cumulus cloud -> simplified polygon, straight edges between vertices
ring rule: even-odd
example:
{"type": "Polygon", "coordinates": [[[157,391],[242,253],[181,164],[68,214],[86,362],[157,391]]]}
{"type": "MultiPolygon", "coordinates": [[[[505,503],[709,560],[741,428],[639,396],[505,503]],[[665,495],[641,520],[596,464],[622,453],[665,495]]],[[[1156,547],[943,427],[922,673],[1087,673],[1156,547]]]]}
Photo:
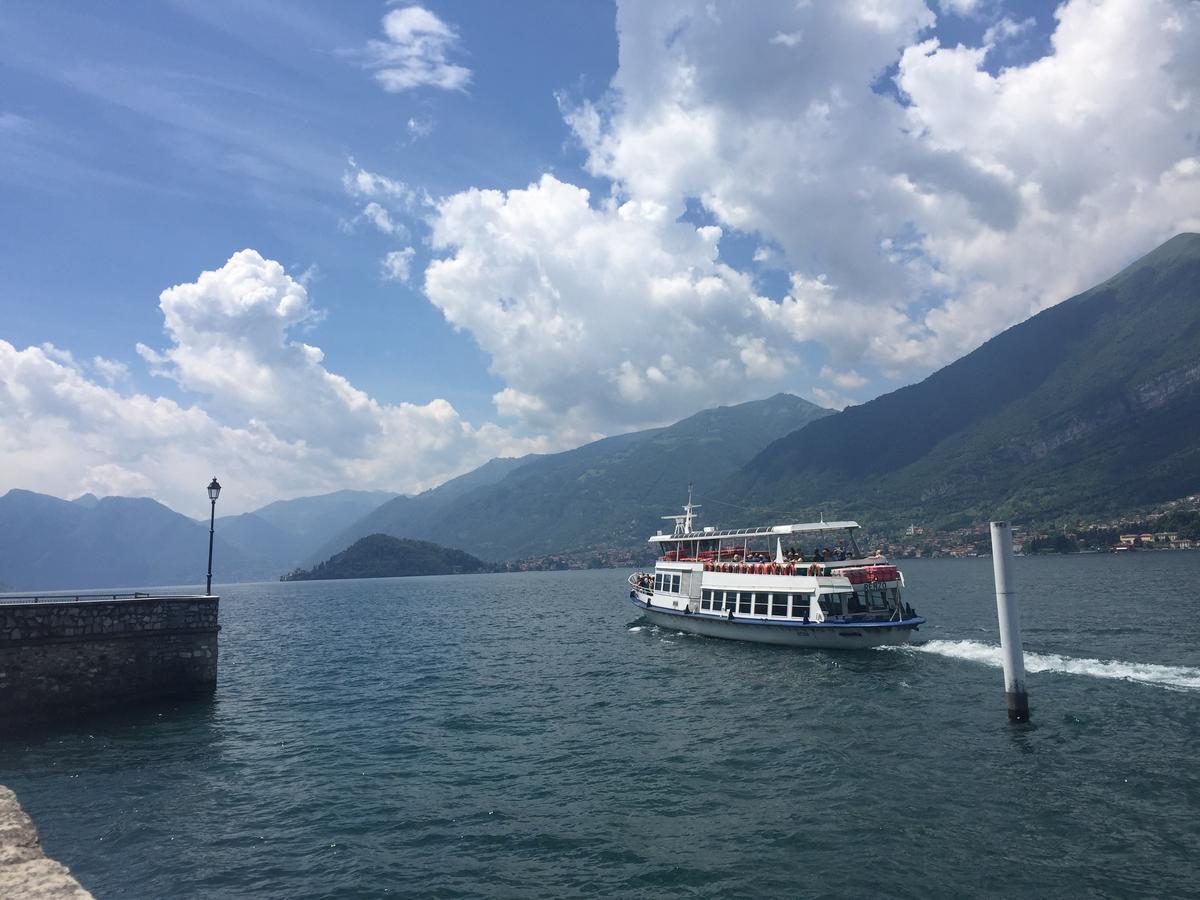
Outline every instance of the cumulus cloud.
{"type": "MultiPolygon", "coordinates": [[[[62,495],[84,492],[150,494],[187,511],[195,505],[196,481],[218,471],[229,490],[227,510],[240,511],[283,496],[354,486],[422,490],[495,455],[547,449],[545,442],[518,439],[495,425],[472,426],[447,402],[383,404],[324,366],[321,350],[292,336],[316,314],[305,287],[275,262],[243,249],[219,268],[161,292],[160,301],[168,344],[160,350],[140,345],[139,352],[157,373],[173,379],[194,402],[190,405],[94,381],[67,351],[48,345],[21,350],[0,339],[0,461],[11,483],[62,495]]],[[[105,366],[93,364],[103,379],[105,366]]]]}
{"type": "MultiPolygon", "coordinates": [[[[1174,232],[1196,225],[1200,185],[1188,173],[1200,117],[1195,47],[1200,44],[1200,6],[1167,0],[1071,0],[1059,8],[1049,56],[993,74],[983,64],[988,46],[947,48],[926,37],[934,16],[922,2],[778,5],[740,16],[728,2],[665,2],[619,5],[620,65],[608,98],[567,111],[593,175],[608,178],[620,199],[661,205],[673,219],[694,199],[722,226],[768,238],[801,288],[772,315],[799,337],[806,331],[839,357],[838,364],[915,375],[968,351],[995,332],[1093,283],[1174,232]],[[893,66],[902,99],[872,87],[893,66]],[[785,40],[780,35],[820,35],[820,40],[785,40]],[[837,334],[836,317],[856,323],[837,334]]],[[[991,40],[1019,33],[1028,25],[1009,22],[992,28],[991,40]]],[[[954,2],[955,13],[978,14],[981,4],[954,2]]]]}
{"type": "Polygon", "coordinates": [[[507,387],[494,397],[498,411],[536,429],[613,430],[785,386],[841,406],[882,376],[912,379],[968,351],[1003,328],[1096,282],[1176,231],[1197,228],[1200,191],[1195,135],[1200,129],[1200,6],[1171,0],[1070,0],[1058,8],[1048,56],[992,73],[984,63],[992,43],[1020,36],[1031,24],[1000,18],[990,3],[947,0],[942,10],[995,21],[982,45],[945,47],[929,37],[935,14],[921,1],[759,5],[749,17],[731,0],[665,0],[618,4],[619,68],[605,97],[573,106],[560,98],[567,122],[586,152],[588,172],[612,186],[602,198],[548,175],[523,190],[468,190],[438,202],[432,220],[435,259],[426,272],[426,293],[452,324],[470,331],[507,387]],[[756,239],[754,260],[791,273],[785,296],[762,296],[750,277],[723,262],[719,241],[730,230],[756,239]],[[716,227],[687,224],[697,207],[716,227]]]}
{"type": "Polygon", "coordinates": [[[432,87],[445,90],[464,90],[471,77],[470,69],[449,61],[448,56],[458,50],[459,38],[457,32],[434,13],[423,7],[415,5],[389,11],[381,21],[386,40],[369,40],[366,53],[367,65],[374,70],[376,79],[386,91],[399,93],[421,87],[432,87]]]}
{"type": "Polygon", "coordinates": [[[545,174],[535,185],[507,192],[471,190],[445,199],[437,208],[432,235],[434,249],[445,254],[426,268],[425,290],[452,325],[469,331],[491,358],[492,371],[508,386],[494,398],[500,414],[519,417],[529,428],[586,435],[667,420],[687,411],[780,388],[793,360],[787,347],[789,336],[762,311],[766,300],[757,296],[750,278],[717,261],[721,229],[676,222],[660,204],[635,202],[591,204],[589,192],[545,174]]]}

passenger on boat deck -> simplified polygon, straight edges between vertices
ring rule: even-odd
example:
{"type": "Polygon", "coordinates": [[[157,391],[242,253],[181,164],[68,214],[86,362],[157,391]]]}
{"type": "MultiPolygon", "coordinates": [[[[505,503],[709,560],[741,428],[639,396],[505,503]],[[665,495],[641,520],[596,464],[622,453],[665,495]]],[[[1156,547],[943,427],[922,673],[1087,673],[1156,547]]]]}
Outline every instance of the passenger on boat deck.
{"type": "Polygon", "coordinates": [[[823,561],[829,561],[831,557],[831,552],[829,548],[825,547],[820,557],[819,558],[823,561]]]}

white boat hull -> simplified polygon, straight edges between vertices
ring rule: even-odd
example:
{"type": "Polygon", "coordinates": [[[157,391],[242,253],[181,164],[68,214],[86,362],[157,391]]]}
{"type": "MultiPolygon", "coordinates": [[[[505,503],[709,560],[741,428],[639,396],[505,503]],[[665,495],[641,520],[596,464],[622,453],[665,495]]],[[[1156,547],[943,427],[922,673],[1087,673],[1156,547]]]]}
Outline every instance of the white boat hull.
{"type": "Polygon", "coordinates": [[[648,606],[642,601],[631,601],[650,622],[663,628],[715,638],[815,649],[868,649],[881,646],[895,646],[910,643],[924,619],[919,617],[892,623],[797,623],[741,618],[695,612],[690,614],[648,606]]]}

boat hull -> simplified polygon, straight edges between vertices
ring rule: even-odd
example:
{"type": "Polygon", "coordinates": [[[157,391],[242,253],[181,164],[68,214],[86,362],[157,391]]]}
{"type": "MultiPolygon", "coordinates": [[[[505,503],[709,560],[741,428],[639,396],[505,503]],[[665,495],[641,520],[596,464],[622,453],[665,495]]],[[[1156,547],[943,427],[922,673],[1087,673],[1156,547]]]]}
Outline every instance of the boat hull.
{"type": "Polygon", "coordinates": [[[926,619],[918,617],[892,623],[796,623],[765,620],[750,620],[700,613],[685,613],[648,606],[643,601],[631,600],[647,620],[663,628],[715,638],[814,649],[869,649],[874,647],[903,645],[912,642],[919,626],[926,619]]]}

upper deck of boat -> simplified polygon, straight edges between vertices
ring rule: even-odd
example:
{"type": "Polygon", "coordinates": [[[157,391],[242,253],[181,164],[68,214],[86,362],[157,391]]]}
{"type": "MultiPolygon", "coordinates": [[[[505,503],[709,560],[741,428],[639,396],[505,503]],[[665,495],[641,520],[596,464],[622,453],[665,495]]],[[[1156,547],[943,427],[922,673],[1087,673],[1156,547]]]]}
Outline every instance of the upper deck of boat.
{"type": "Polygon", "coordinates": [[[781,538],[785,536],[834,531],[852,531],[860,527],[856,521],[847,521],[825,522],[801,523],[766,526],[752,528],[720,530],[710,527],[699,530],[677,531],[669,535],[661,533],[649,538],[649,542],[658,544],[705,541],[747,541],[759,538],[781,538]]]}

